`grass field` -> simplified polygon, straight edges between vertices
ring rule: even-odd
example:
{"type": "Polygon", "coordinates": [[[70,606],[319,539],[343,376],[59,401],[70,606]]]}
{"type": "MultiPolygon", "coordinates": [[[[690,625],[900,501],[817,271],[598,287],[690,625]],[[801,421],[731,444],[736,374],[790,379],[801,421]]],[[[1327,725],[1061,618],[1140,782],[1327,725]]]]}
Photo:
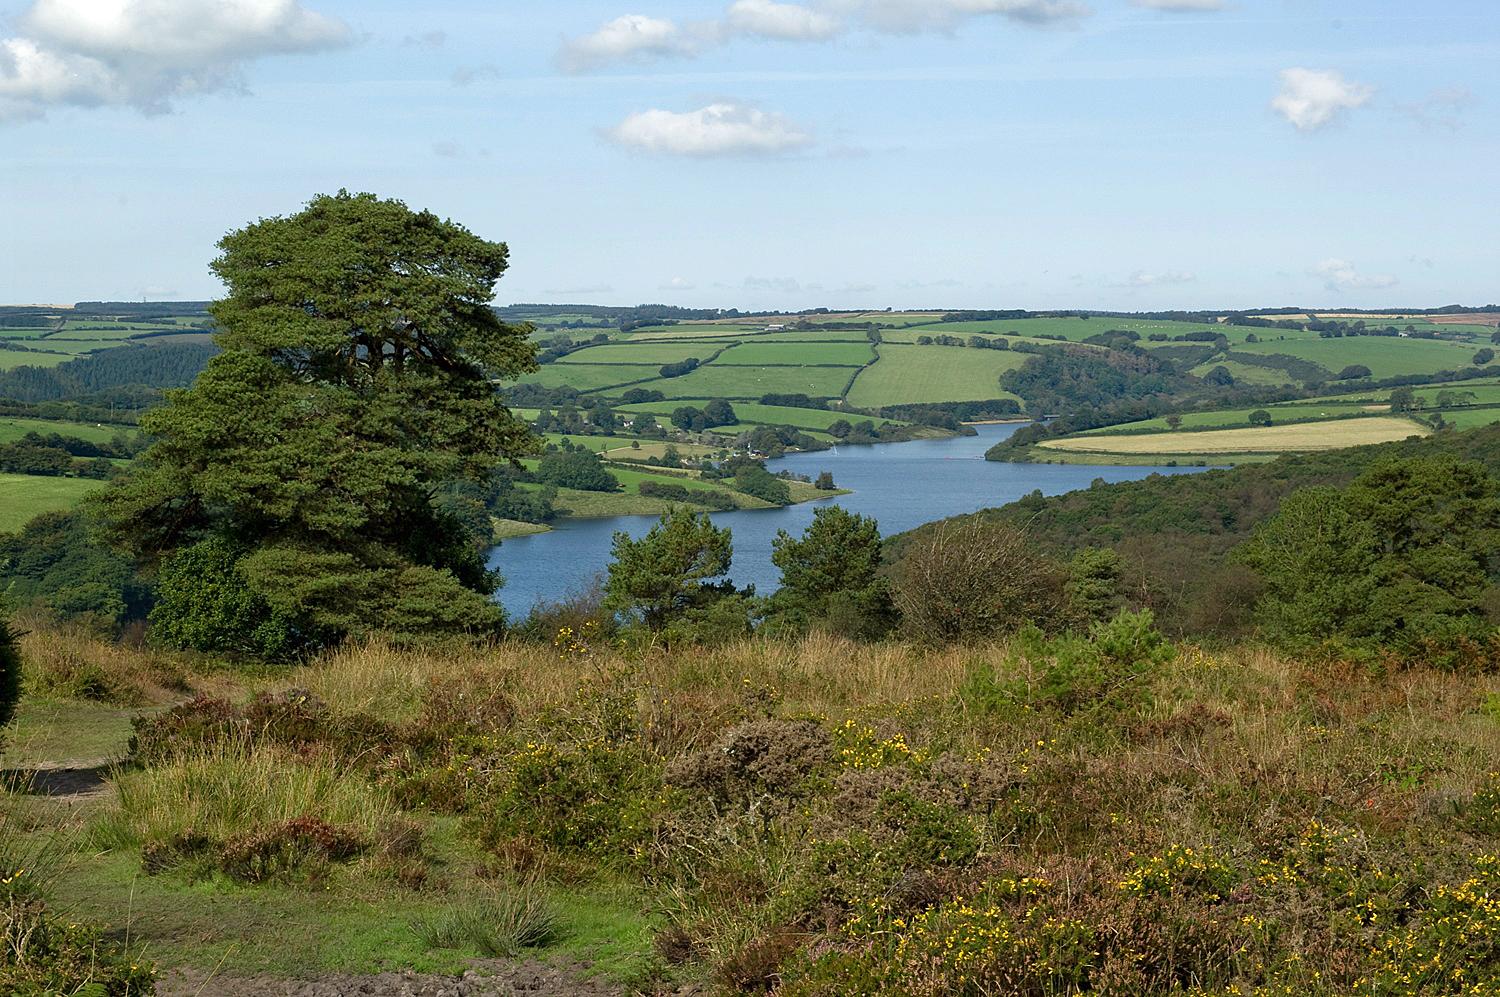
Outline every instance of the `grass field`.
{"type": "MultiPolygon", "coordinates": [[[[772,406],[749,402],[737,402],[732,405],[740,423],[792,426],[812,430],[825,430],[836,421],[860,422],[864,417],[855,414],[826,410],[781,406],[772,406]]],[[[668,415],[683,404],[701,405],[705,400],[678,400],[622,406],[621,411],[668,415]]],[[[880,420],[898,425],[907,424],[899,420],[880,420]]]]}
{"type": "Polygon", "coordinates": [[[20,366],[53,367],[73,359],[73,355],[64,353],[38,352],[4,349],[0,349],[0,370],[9,370],[20,366]]]}
{"type": "Polygon", "coordinates": [[[722,365],[751,366],[776,365],[834,365],[860,367],[874,360],[874,349],[866,342],[838,342],[816,343],[796,342],[776,343],[751,341],[728,350],[715,362],[722,365]]]}
{"type": "Polygon", "coordinates": [[[622,343],[603,346],[595,346],[572,353],[558,360],[556,363],[612,365],[621,364],[659,366],[680,362],[689,358],[707,359],[723,348],[723,344],[677,343],[622,343]]]}
{"type": "Polygon", "coordinates": [[[1239,384],[1276,386],[1295,383],[1286,372],[1272,368],[1258,366],[1231,360],[1212,360],[1191,370],[1192,374],[1201,377],[1220,366],[1226,368],[1239,384]]]}
{"type": "Polygon", "coordinates": [[[6,417],[0,416],[0,443],[14,442],[28,433],[34,432],[44,435],[54,433],[77,438],[94,443],[107,443],[120,433],[132,434],[138,431],[136,427],[128,426],[6,417]]]}
{"type": "Polygon", "coordinates": [[[594,391],[657,376],[657,369],[649,366],[637,367],[615,364],[610,365],[573,363],[569,364],[552,364],[541,367],[538,371],[520,379],[522,383],[533,383],[548,387],[570,386],[584,392],[594,391]]]}
{"type": "Polygon", "coordinates": [[[879,362],[860,374],[848,396],[849,403],[860,407],[929,402],[984,400],[1016,397],[1000,389],[999,378],[1003,372],[1022,366],[1029,356],[1005,351],[929,346],[881,345],[879,362]]]}
{"type": "Polygon", "coordinates": [[[1082,453],[1112,453],[1173,455],[1304,452],[1328,450],[1404,439],[1414,435],[1425,435],[1428,430],[1407,419],[1392,417],[1372,417],[1278,426],[1147,434],[1102,436],[1089,435],[1047,441],[1039,445],[1043,449],[1082,453]]]}
{"type": "Polygon", "coordinates": [[[662,391],[669,399],[699,399],[703,398],[746,399],[754,400],[771,393],[781,394],[800,393],[815,397],[837,397],[841,395],[854,372],[853,368],[733,366],[716,362],[677,378],[655,380],[639,385],[642,389],[662,391]]]}
{"type": "MultiPolygon", "coordinates": [[[[1363,404],[1299,403],[1284,403],[1277,405],[1259,407],[1273,416],[1273,425],[1297,422],[1313,422],[1354,417],[1373,417],[1363,404]]],[[[1257,408],[1239,408],[1205,412],[1182,413],[1180,429],[1186,431],[1227,428],[1252,428],[1248,416],[1257,408]]],[[[1173,431],[1163,417],[1090,430],[1077,435],[1090,437],[1173,431]]]]}
{"type": "Polygon", "coordinates": [[[1447,410],[1440,412],[1445,424],[1459,430],[1465,430],[1489,425],[1500,422],[1500,405],[1496,407],[1447,410]]]}
{"type": "Polygon", "coordinates": [[[1293,341],[1274,341],[1240,345],[1239,351],[1266,355],[1283,354],[1318,363],[1335,376],[1348,365],[1365,365],[1377,379],[1412,373],[1430,374],[1469,366],[1476,349],[1474,345],[1427,340],[1380,337],[1345,337],[1333,339],[1312,339],[1293,341]]]}
{"type": "Polygon", "coordinates": [[[0,532],[13,532],[39,514],[70,510],[84,497],[102,486],[103,482],[86,479],[24,475],[0,474],[0,532]]]}

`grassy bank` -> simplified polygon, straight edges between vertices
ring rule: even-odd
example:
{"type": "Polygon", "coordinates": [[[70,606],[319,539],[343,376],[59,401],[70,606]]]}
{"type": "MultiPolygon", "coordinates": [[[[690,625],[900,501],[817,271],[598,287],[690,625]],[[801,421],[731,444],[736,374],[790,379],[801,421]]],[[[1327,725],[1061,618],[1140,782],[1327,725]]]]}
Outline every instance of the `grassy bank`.
{"type": "Polygon", "coordinates": [[[900,644],[860,645],[824,637],[632,654],[590,639],[438,654],[353,646],[294,669],[258,669],[105,646],[80,636],[37,630],[24,640],[36,693],[24,703],[19,730],[56,747],[103,727],[123,754],[121,711],[148,714],[132,763],[110,775],[104,793],[60,800],[10,793],[3,805],[39,838],[70,824],[71,859],[56,898],[73,916],[123,927],[166,969],[285,975],[398,968],[451,972],[513,937],[533,939],[505,950],[561,962],[589,959],[606,979],[647,992],[694,982],[712,993],[848,994],[1139,993],[1473,993],[1500,982],[1494,835],[1500,832],[1500,682],[1493,676],[1297,660],[1252,647],[1165,647],[1147,631],[1127,628],[1086,641],[1036,641],[937,651],[900,644]],[[437,931],[467,912],[504,910],[506,922],[478,934],[437,931]],[[66,694],[82,662],[96,674],[86,698],[66,694]],[[546,931],[521,933],[543,906],[546,931]]]}

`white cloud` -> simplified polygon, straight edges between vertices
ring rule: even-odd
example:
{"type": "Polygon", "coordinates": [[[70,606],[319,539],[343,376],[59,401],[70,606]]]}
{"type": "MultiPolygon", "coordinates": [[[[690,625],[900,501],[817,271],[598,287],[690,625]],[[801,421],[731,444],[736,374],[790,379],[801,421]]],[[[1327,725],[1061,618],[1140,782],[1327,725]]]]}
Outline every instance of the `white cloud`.
{"type": "Polygon", "coordinates": [[[782,115],[765,111],[734,101],[720,101],[694,111],[678,112],[656,109],[635,113],[605,134],[619,145],[654,153],[702,157],[732,155],[765,155],[788,152],[811,144],[811,136],[782,115]]]}
{"type": "Polygon", "coordinates": [[[696,285],[685,277],[674,277],[660,285],[658,290],[667,291],[688,291],[696,289],[696,285]]]}
{"type": "Polygon", "coordinates": [[[585,72],[614,62],[647,61],[658,58],[694,54],[702,46],[702,39],[680,27],[673,21],[641,15],[625,15],[610,21],[592,34],[568,41],[559,55],[560,65],[568,72],[585,72]]]}
{"type": "Polygon", "coordinates": [[[843,0],[841,6],[857,14],[874,30],[898,33],[915,33],[925,31],[951,31],[969,18],[984,16],[999,16],[1018,23],[1037,26],[1071,22],[1090,15],[1091,9],[1079,0],[843,0]]]}
{"type": "Polygon", "coordinates": [[[1336,71],[1324,71],[1301,68],[1290,68],[1280,74],[1281,90],[1271,103],[1272,107],[1298,129],[1305,132],[1315,131],[1329,124],[1346,111],[1356,109],[1368,103],[1374,92],[1372,87],[1352,82],[1336,71]]]}
{"type": "Polygon", "coordinates": [[[773,0],[736,0],[729,9],[725,21],[727,29],[732,34],[751,35],[786,41],[814,41],[830,39],[840,33],[843,24],[837,17],[796,4],[782,3],[773,0]]]}
{"type": "Polygon", "coordinates": [[[1314,276],[1321,278],[1326,289],[1337,292],[1386,289],[1396,286],[1400,281],[1393,275],[1368,275],[1358,272],[1352,263],[1343,259],[1329,258],[1319,263],[1309,272],[1314,276]]]}
{"type": "Polygon", "coordinates": [[[1227,9],[1228,5],[1227,0],[1132,0],[1135,6],[1145,8],[1173,12],[1207,12],[1227,9]]]}
{"type": "Polygon", "coordinates": [[[350,29],[341,21],[307,10],[298,0],[36,0],[17,22],[17,35],[0,40],[0,120],[35,118],[58,106],[130,106],[153,114],[169,110],[174,99],[239,86],[246,63],[265,56],[314,51],[345,44],[350,40],[350,29]]]}
{"type": "Polygon", "coordinates": [[[1196,275],[1190,272],[1176,271],[1152,272],[1137,270],[1126,281],[1127,286],[1138,287],[1146,287],[1191,283],[1197,280],[1196,275]]]}

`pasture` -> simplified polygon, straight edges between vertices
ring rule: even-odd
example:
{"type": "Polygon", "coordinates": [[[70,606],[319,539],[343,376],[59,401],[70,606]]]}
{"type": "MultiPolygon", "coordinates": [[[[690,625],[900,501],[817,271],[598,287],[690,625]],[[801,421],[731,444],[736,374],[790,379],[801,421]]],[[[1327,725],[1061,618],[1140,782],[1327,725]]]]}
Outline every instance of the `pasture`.
{"type": "Polygon", "coordinates": [[[1191,373],[1199,377],[1203,377],[1216,368],[1221,366],[1228,370],[1238,384],[1276,386],[1297,383],[1284,371],[1267,367],[1263,367],[1231,360],[1211,360],[1192,369],[1191,373]]]}
{"type": "Polygon", "coordinates": [[[38,515],[69,510],[90,493],[101,487],[103,482],[88,479],[7,474],[0,474],[0,532],[13,532],[38,515]]]}
{"type": "Polygon", "coordinates": [[[868,409],[888,405],[951,401],[974,401],[1016,397],[1001,389],[999,379],[1003,372],[1020,367],[1030,357],[1007,351],[931,346],[883,345],[879,348],[880,360],[860,373],[847,397],[850,404],[868,409]]]}
{"type": "Polygon", "coordinates": [[[0,348],[0,370],[8,370],[23,366],[44,367],[54,367],[74,358],[72,354],[62,353],[26,351],[0,348]]]}
{"type": "Polygon", "coordinates": [[[1046,441],[1039,448],[1073,453],[1150,455],[1211,455],[1253,453],[1312,452],[1400,440],[1415,435],[1425,435],[1430,431],[1408,419],[1384,416],[1291,424],[1280,426],[1125,435],[1086,435],[1046,441]]]}
{"type": "Polygon", "coordinates": [[[762,367],[729,365],[715,362],[678,378],[652,380],[638,386],[645,389],[662,391],[669,399],[690,399],[715,398],[756,400],[767,394],[806,394],[813,397],[840,397],[856,368],[818,367],[762,367]]]}
{"type": "MultiPolygon", "coordinates": [[[[1283,403],[1278,405],[1181,414],[1180,430],[1224,429],[1250,426],[1249,415],[1259,407],[1272,415],[1274,425],[1301,422],[1316,422],[1343,418],[1370,417],[1371,413],[1358,404],[1304,403],[1283,403]]],[[[1164,418],[1156,418],[1085,431],[1077,435],[1090,437],[1175,432],[1164,418]]]]}
{"type": "Polygon", "coordinates": [[[575,388],[582,392],[590,392],[656,377],[657,371],[651,367],[635,367],[617,364],[608,365],[575,363],[571,364],[551,364],[521,378],[520,383],[534,383],[550,388],[566,386],[575,388]]]}
{"type": "Polygon", "coordinates": [[[555,362],[561,364],[642,365],[658,367],[694,358],[704,362],[726,346],[722,343],[663,343],[623,341],[617,344],[594,346],[567,355],[555,362]]]}
{"type": "Polygon", "coordinates": [[[1345,337],[1247,343],[1238,347],[1238,351],[1266,355],[1284,354],[1319,364],[1335,376],[1349,365],[1363,365],[1370,369],[1374,378],[1381,379],[1406,374],[1431,374],[1470,366],[1476,348],[1473,344],[1391,337],[1345,337]]]}
{"type": "Polygon", "coordinates": [[[13,442],[32,432],[44,435],[55,433],[80,439],[97,444],[107,443],[120,433],[133,434],[138,430],[131,426],[6,417],[0,417],[0,444],[13,442]]]}
{"type": "Polygon", "coordinates": [[[868,342],[834,342],[823,343],[790,342],[786,343],[751,342],[738,345],[726,351],[716,362],[721,365],[752,366],[791,365],[860,367],[875,359],[874,350],[868,342]]]}

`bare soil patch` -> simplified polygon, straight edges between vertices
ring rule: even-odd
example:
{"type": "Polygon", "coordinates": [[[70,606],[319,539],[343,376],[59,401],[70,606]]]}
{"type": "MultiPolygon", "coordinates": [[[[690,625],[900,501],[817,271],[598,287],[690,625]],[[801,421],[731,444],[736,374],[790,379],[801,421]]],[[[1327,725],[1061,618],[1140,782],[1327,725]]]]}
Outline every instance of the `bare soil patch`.
{"type": "Polygon", "coordinates": [[[554,965],[533,961],[481,961],[459,976],[424,975],[411,972],[389,972],[367,976],[332,974],[300,979],[265,976],[232,977],[193,969],[170,970],[157,984],[156,997],[349,997],[563,997],[619,997],[624,992],[616,985],[586,977],[586,965],[554,965]]]}

